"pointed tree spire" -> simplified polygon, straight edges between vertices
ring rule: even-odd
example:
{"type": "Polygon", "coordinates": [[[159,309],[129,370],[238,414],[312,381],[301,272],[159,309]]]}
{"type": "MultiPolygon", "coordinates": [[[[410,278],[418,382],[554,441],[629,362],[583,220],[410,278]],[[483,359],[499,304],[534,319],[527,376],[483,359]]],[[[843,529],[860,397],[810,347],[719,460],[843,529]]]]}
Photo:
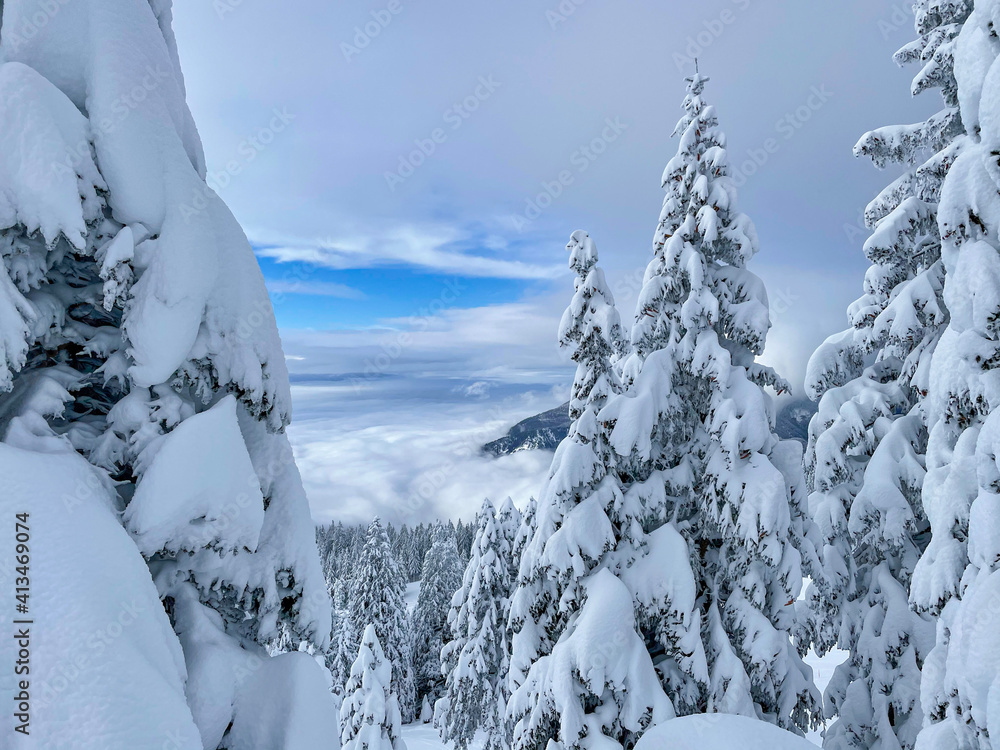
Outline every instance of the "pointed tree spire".
{"type": "Polygon", "coordinates": [[[618,312],[599,266],[596,245],[585,231],[575,231],[568,244],[570,268],[576,272],[574,295],[562,318],[559,333],[559,346],[570,351],[578,367],[572,388],[570,406],[571,424],[568,437],[558,446],[536,514],[531,536],[524,544],[517,590],[513,597],[510,622],[513,633],[511,688],[517,688],[523,681],[532,660],[549,651],[565,627],[568,617],[580,603],[584,578],[616,543],[616,532],[612,522],[621,495],[616,474],[608,471],[614,460],[598,416],[609,397],[621,390],[612,357],[623,351],[623,339],[618,312]]]}
{"type": "Polygon", "coordinates": [[[486,732],[486,750],[505,750],[509,745],[505,713],[507,700],[506,681],[509,668],[506,627],[509,596],[509,542],[489,500],[485,500],[479,515],[479,524],[461,587],[454,595],[448,619],[452,640],[446,644],[441,654],[442,668],[446,676],[446,690],[435,710],[435,722],[445,742],[454,742],[458,750],[466,750],[478,730],[486,732]]]}
{"type": "Polygon", "coordinates": [[[379,641],[385,644],[385,653],[391,663],[395,682],[393,690],[398,697],[404,721],[412,721],[415,711],[415,704],[409,625],[404,597],[405,587],[402,574],[392,551],[388,535],[377,516],[368,527],[352,579],[349,610],[355,637],[370,623],[374,625],[379,641]]]}
{"type": "Polygon", "coordinates": [[[624,364],[626,392],[611,399],[599,417],[608,426],[624,493],[623,510],[641,520],[629,548],[619,545],[619,564],[640,605],[639,618],[651,653],[665,653],[659,665],[677,713],[724,712],[760,717],[798,732],[813,723],[819,702],[809,671],[788,642],[803,572],[815,565],[815,531],[806,513],[798,443],[781,441],[774,432],[774,406],[766,387],[785,392],[789,384],[755,360],[763,351],[770,322],[766,288],[746,266],[759,248],[752,220],[738,210],[737,194],[715,108],[704,100],[706,77],[699,72],[687,79],[684,113],[674,132],[679,148],[664,170],[662,184],[666,192],[632,332],[633,353],[624,364]],[[654,585],[630,571],[647,569],[649,559],[668,554],[682,562],[654,585]],[[679,537],[689,554],[675,555],[679,537]],[[692,609],[677,613],[680,601],[692,609]]]}

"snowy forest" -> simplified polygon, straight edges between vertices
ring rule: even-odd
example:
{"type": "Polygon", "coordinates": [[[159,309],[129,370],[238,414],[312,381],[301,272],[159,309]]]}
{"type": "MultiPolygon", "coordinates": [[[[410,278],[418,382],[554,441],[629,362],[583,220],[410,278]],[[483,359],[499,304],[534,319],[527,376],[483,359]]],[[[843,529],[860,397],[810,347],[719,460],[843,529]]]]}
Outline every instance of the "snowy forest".
{"type": "MultiPolygon", "coordinates": [[[[458,514],[436,516],[424,499],[387,518],[343,492],[325,516],[307,494],[316,458],[293,441],[298,355],[287,356],[266,255],[220,196],[189,103],[171,0],[7,0],[0,7],[0,500],[5,532],[0,546],[2,747],[53,750],[729,750],[1000,750],[1000,523],[1000,0],[914,0],[904,45],[884,60],[905,68],[927,117],[910,124],[858,123],[853,155],[880,172],[881,192],[854,196],[866,208],[856,252],[865,258],[842,329],[826,330],[797,383],[766,359],[775,339],[773,298],[756,268],[770,251],[739,199],[754,187],[726,138],[741,127],[713,97],[713,55],[683,61],[676,125],[659,128],[669,156],[658,183],[662,199],[631,310],[620,309],[611,271],[617,239],[562,227],[559,326],[542,332],[567,360],[568,428],[551,454],[534,446],[516,461],[545,461],[541,481],[517,498],[484,477],[458,514]],[[778,433],[778,411],[795,393],[816,405],[802,440],[778,433]]],[[[349,63],[409,8],[395,0],[358,29],[366,44],[329,45],[349,63]]],[[[795,190],[822,200],[823,178],[803,166],[795,190]]],[[[546,16],[554,28],[586,5],[567,0],[546,16]]],[[[500,85],[480,76],[476,108],[500,85]]],[[[295,119],[274,110],[272,139],[295,119]]],[[[240,0],[219,1],[218,18],[239,12],[240,0]]],[[[605,147],[627,128],[608,119],[605,147]]]]}

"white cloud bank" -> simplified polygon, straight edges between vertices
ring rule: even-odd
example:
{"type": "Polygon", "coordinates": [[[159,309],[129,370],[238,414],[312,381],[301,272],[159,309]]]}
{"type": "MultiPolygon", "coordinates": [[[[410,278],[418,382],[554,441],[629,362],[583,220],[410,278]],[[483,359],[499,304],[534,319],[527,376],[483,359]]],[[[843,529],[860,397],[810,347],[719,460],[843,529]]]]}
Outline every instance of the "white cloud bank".
{"type": "MultiPolygon", "coordinates": [[[[465,399],[458,401],[437,400],[444,396],[414,397],[409,388],[393,393],[400,384],[390,381],[368,385],[360,397],[353,386],[345,384],[295,385],[292,394],[300,411],[318,415],[297,421],[288,430],[316,521],[367,522],[376,514],[391,522],[413,524],[436,518],[471,519],[486,496],[498,502],[509,495],[522,507],[529,497],[538,495],[553,454],[539,451],[523,452],[497,459],[481,454],[481,445],[503,434],[513,422],[556,404],[552,392],[528,392],[501,400],[465,399]]],[[[441,392],[432,384],[423,384],[433,392],[441,392]]]]}

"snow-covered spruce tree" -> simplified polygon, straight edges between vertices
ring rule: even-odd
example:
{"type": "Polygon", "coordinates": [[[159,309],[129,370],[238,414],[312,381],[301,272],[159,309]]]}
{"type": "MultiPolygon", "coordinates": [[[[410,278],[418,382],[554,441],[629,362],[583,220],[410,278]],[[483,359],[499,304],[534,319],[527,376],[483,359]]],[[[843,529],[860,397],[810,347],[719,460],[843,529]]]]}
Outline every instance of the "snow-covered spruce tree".
{"type": "Polygon", "coordinates": [[[356,655],[356,646],[358,640],[349,608],[350,597],[349,582],[343,577],[334,582],[332,597],[331,639],[326,658],[326,665],[331,675],[331,687],[335,694],[342,695],[342,691],[349,675],[352,662],[356,655]]]}
{"type": "Polygon", "coordinates": [[[596,245],[584,231],[575,231],[567,245],[570,268],[576,272],[575,293],[562,319],[559,334],[560,348],[569,349],[578,365],[570,401],[571,429],[566,439],[558,446],[537,510],[531,537],[524,544],[516,589],[512,597],[510,624],[514,638],[509,687],[514,690],[522,684],[533,661],[550,652],[578,598],[581,582],[606,552],[615,546],[615,533],[606,511],[617,504],[620,494],[616,476],[607,470],[613,454],[601,435],[596,415],[620,385],[611,358],[620,346],[623,334],[612,297],[599,266],[596,245]]]}
{"type": "Polygon", "coordinates": [[[413,581],[419,581],[422,573],[423,561],[433,542],[433,525],[420,523],[413,531],[407,555],[410,568],[408,580],[413,581]]]}
{"type": "Polygon", "coordinates": [[[485,500],[479,514],[479,526],[460,588],[455,593],[448,616],[451,639],[441,651],[442,670],[445,676],[445,691],[435,708],[435,724],[445,742],[453,742],[459,750],[467,748],[478,729],[486,732],[486,750],[502,750],[510,746],[504,720],[508,695],[505,684],[508,672],[506,621],[509,608],[510,585],[508,576],[509,544],[497,519],[492,502],[485,500]]]}
{"type": "Polygon", "coordinates": [[[446,635],[447,619],[452,598],[462,585],[463,571],[458,555],[454,533],[444,526],[440,525],[435,528],[433,543],[424,560],[419,597],[412,617],[414,671],[416,682],[416,702],[422,706],[425,700],[432,706],[441,694],[444,680],[441,665],[441,653],[446,635]]]}
{"type": "Polygon", "coordinates": [[[514,562],[514,576],[512,580],[512,587],[516,584],[519,575],[520,563],[525,547],[533,536],[536,527],[537,507],[537,499],[532,496],[529,500],[521,519],[520,525],[512,543],[512,558],[514,562]]]}
{"type": "Polygon", "coordinates": [[[825,745],[831,748],[866,748],[892,741],[902,748],[912,748],[923,721],[919,703],[920,669],[934,640],[933,625],[908,609],[906,599],[914,567],[926,541],[927,522],[920,499],[927,443],[922,402],[929,389],[930,362],[949,317],[941,295],[945,273],[936,218],[942,183],[957,153],[962,126],[954,68],[954,41],[971,9],[971,2],[942,4],[925,0],[915,5],[918,39],[895,54],[898,63],[921,62],[912,93],[939,88],[945,108],[920,124],[882,128],[865,134],[855,148],[856,154],[868,156],[880,168],[891,162],[906,164],[906,171],[868,205],[864,218],[873,231],[864,248],[872,265],[866,275],[864,295],[849,308],[849,329],[828,339],[812,357],[807,375],[809,396],[822,399],[811,425],[806,461],[811,507],[824,539],[821,568],[808,598],[812,614],[811,640],[820,654],[837,644],[851,655],[837,670],[826,693],[826,715],[840,718],[827,731],[825,745]]]}
{"type": "Polygon", "coordinates": [[[937,211],[945,271],[944,300],[951,318],[932,356],[925,409],[928,421],[927,473],[921,499],[931,526],[932,537],[913,574],[909,599],[921,611],[938,615],[936,644],[924,663],[920,700],[928,721],[916,741],[919,750],[996,748],[1000,730],[1000,642],[996,620],[1000,609],[1000,513],[997,506],[1000,487],[1000,391],[996,390],[1000,371],[1000,199],[1000,99],[999,29],[1000,5],[980,0],[962,25],[950,48],[964,134],[953,143],[956,157],[944,180],[937,211]]]}
{"type": "Polygon", "coordinates": [[[332,584],[331,602],[334,610],[338,610],[345,611],[349,610],[351,585],[350,578],[345,575],[336,579],[332,584]]]}
{"type": "Polygon", "coordinates": [[[577,231],[569,239],[570,265],[577,274],[575,293],[560,326],[560,345],[571,350],[578,367],[570,400],[571,430],[558,448],[536,511],[529,508],[524,529],[524,546],[510,618],[513,641],[509,683],[512,693],[507,717],[514,722],[513,745],[518,750],[540,750],[547,747],[577,748],[627,746],[651,723],[674,716],[641,639],[636,635],[631,595],[603,566],[618,565],[613,556],[620,548],[634,553],[634,541],[643,534],[641,524],[624,504],[613,453],[598,414],[620,386],[612,360],[623,352],[623,336],[613,299],[597,264],[597,248],[586,233],[577,231]],[[611,653],[591,650],[599,640],[611,653]],[[596,584],[595,577],[610,576],[611,583],[596,584]],[[600,630],[614,626],[612,636],[600,630]]]}
{"type": "Polygon", "coordinates": [[[393,691],[398,697],[404,724],[414,720],[415,706],[412,652],[408,618],[404,599],[405,587],[403,575],[393,554],[387,533],[377,516],[369,525],[351,583],[349,610],[354,634],[361,633],[368,623],[373,623],[379,642],[384,644],[385,654],[392,664],[394,680],[393,691]]]}
{"type": "Polygon", "coordinates": [[[683,116],[675,131],[680,147],[662,175],[666,194],[632,330],[633,353],[623,364],[628,391],[610,400],[599,420],[608,426],[624,491],[624,505],[643,527],[632,534],[631,549],[619,548],[620,565],[636,568],[661,545],[676,547],[673,535],[682,537],[689,564],[659,575],[655,584],[631,575],[640,626],[678,713],[721,712],[755,716],[799,732],[813,722],[819,703],[809,672],[788,641],[804,568],[814,563],[813,530],[805,513],[799,445],[775,436],[772,398],[763,389],[789,387],[773,371],[757,363],[770,325],[766,289],[745,266],[759,248],[751,219],[738,211],[725,145],[714,108],[702,99],[707,78],[698,74],[689,78],[683,116]],[[687,578],[693,578],[695,591],[680,595],[687,578]]]}
{"type": "MultiPolygon", "coordinates": [[[[186,665],[186,698],[205,747],[219,746],[254,676],[245,666],[268,658],[264,647],[286,622],[293,640],[325,645],[329,636],[329,608],[305,497],[284,430],[291,416],[288,377],[266,288],[245,235],[225,205],[206,184],[202,148],[186,103],[168,2],[85,0],[59,6],[56,14],[40,0],[10,0],[5,4],[0,71],[0,129],[8,140],[0,170],[5,196],[0,214],[0,305],[4,319],[0,368],[2,439],[27,451],[76,451],[117,483],[116,510],[155,582],[186,665]],[[40,33],[32,19],[47,19],[40,33]]],[[[66,524],[81,504],[100,502],[97,492],[66,498],[66,524]]]]}
{"type": "MultiPolygon", "coordinates": [[[[510,621],[510,602],[517,585],[521,557],[523,550],[529,539],[528,532],[525,526],[525,518],[515,506],[511,497],[507,497],[497,510],[497,524],[504,538],[503,550],[506,556],[508,590],[507,595],[507,605],[504,612],[503,623],[505,628],[506,662],[509,667],[513,653],[513,634],[510,621]]],[[[509,681],[505,675],[502,686],[505,703],[509,700],[510,694],[509,681]]],[[[532,516],[528,520],[528,528],[532,524],[535,511],[535,500],[531,497],[527,511],[532,516]]],[[[508,717],[505,733],[509,740],[512,733],[512,726],[508,717]]]]}
{"type": "Polygon", "coordinates": [[[374,624],[369,624],[363,633],[357,657],[352,667],[340,716],[342,750],[406,750],[406,746],[401,737],[400,725],[401,719],[397,696],[391,687],[394,683],[392,661],[383,653],[374,624]]]}
{"type": "Polygon", "coordinates": [[[415,569],[422,565],[422,561],[415,561],[415,550],[413,533],[408,526],[404,525],[401,529],[394,546],[394,553],[399,563],[404,575],[408,581],[416,580],[421,574],[415,569]]]}
{"type": "Polygon", "coordinates": [[[514,504],[511,497],[507,497],[496,511],[496,522],[505,539],[506,562],[508,569],[508,580],[510,587],[514,586],[517,580],[520,558],[520,554],[523,550],[523,544],[521,535],[522,531],[523,517],[514,504]],[[521,549],[517,548],[521,545],[521,549]]]}
{"type": "Polygon", "coordinates": [[[467,562],[471,553],[471,548],[477,528],[477,523],[475,522],[465,524],[459,519],[456,529],[456,537],[459,555],[463,562],[467,562]]]}
{"type": "MultiPolygon", "coordinates": [[[[514,664],[514,651],[515,635],[513,627],[514,621],[513,613],[515,609],[513,602],[520,587],[520,568],[525,549],[535,534],[537,514],[537,500],[533,496],[528,499],[527,505],[521,517],[521,521],[511,543],[511,554],[510,603],[507,621],[508,651],[508,665],[514,664]]],[[[509,670],[507,685],[508,692],[513,688],[514,684],[511,678],[512,671],[509,670]]]]}

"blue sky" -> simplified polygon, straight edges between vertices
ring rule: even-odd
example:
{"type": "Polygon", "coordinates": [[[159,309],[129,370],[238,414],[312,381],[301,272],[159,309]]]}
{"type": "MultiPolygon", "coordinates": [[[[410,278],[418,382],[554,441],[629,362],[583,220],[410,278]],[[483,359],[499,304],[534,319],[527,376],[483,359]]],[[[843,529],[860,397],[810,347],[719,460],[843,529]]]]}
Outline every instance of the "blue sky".
{"type": "Polygon", "coordinates": [[[260,265],[268,281],[276,314],[284,328],[359,328],[369,326],[381,319],[407,316],[424,301],[428,307],[448,281],[457,281],[466,300],[456,299],[450,306],[459,306],[499,304],[541,288],[541,284],[510,279],[426,273],[402,266],[374,269],[367,268],[334,270],[300,262],[279,262],[262,254],[267,251],[258,249],[260,265]]]}
{"type": "MultiPolygon", "coordinates": [[[[860,293],[865,269],[858,219],[865,205],[893,177],[852,156],[852,145],[868,128],[920,120],[940,102],[908,96],[913,69],[899,70],[890,55],[914,36],[908,3],[861,0],[730,0],[680,1],[514,0],[503,3],[403,0],[343,3],[296,0],[280,7],[251,0],[220,0],[214,3],[175,3],[175,27],[191,107],[204,142],[212,183],[244,226],[268,280],[296,388],[296,422],[292,432],[317,518],[391,515],[399,497],[447,457],[406,465],[428,428],[470,441],[477,422],[496,430],[564,398],[573,372],[555,346],[555,328],[572,289],[564,245],[572,230],[585,228],[596,241],[624,319],[629,320],[662,199],[659,174],[677,146],[670,139],[695,54],[711,80],[705,95],[716,105],[741,184],[741,207],[757,224],[762,250],[752,266],[769,287],[774,325],[765,358],[800,383],[807,356],[822,339],[846,325],[845,308],[860,293]],[[367,454],[344,436],[365,430],[367,454]],[[384,456],[392,456],[393,481],[386,484],[384,456]],[[331,377],[355,385],[332,389],[331,377]]],[[[525,493],[544,476],[544,461],[520,473],[469,459],[478,483],[448,483],[422,513],[453,516],[477,506],[483,494],[525,493]]]]}

